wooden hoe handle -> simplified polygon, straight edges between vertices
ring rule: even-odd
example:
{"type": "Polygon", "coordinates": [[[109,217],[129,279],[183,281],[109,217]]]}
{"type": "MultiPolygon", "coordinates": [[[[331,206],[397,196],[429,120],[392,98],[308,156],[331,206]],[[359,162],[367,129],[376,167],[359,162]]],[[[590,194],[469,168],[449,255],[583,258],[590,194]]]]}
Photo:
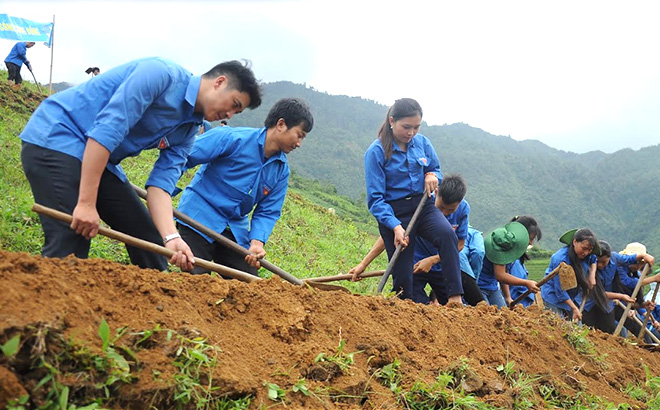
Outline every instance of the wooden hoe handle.
{"type": "MultiPolygon", "coordinates": [[[[151,242],[136,238],[132,236],[107,228],[100,226],[99,233],[103,235],[137,248],[156,253],[164,256],[170,259],[174,254],[174,252],[164,247],[151,242]]],[[[220,273],[225,276],[246,282],[251,282],[262,279],[258,277],[239,270],[218,264],[199,258],[195,258],[195,265],[220,273]]],[[[44,215],[70,224],[72,221],[72,216],[68,214],[35,203],[32,208],[33,211],[44,215]]]]}

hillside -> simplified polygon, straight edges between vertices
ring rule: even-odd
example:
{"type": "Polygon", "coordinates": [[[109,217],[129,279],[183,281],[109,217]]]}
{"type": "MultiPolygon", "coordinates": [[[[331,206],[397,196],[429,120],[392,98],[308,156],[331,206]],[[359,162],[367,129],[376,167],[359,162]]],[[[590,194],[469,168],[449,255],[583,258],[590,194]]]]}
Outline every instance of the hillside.
{"type": "MultiPolygon", "coordinates": [[[[582,154],[570,153],[553,149],[537,141],[516,141],[508,137],[493,135],[465,124],[423,126],[421,132],[431,139],[439,155],[444,173],[462,173],[468,181],[468,200],[472,207],[471,223],[481,231],[489,231],[517,214],[531,214],[539,219],[546,239],[539,243],[541,247],[556,250],[560,244],[556,239],[566,230],[581,226],[591,227],[601,238],[609,241],[615,249],[621,249],[630,241],[642,241],[651,252],[660,250],[660,226],[652,223],[660,211],[656,205],[660,199],[660,170],[651,166],[660,156],[660,145],[634,151],[626,149],[609,155],[598,151],[582,154]]],[[[294,96],[305,98],[311,105],[316,121],[315,128],[304,143],[303,148],[290,154],[291,167],[302,176],[316,179],[336,186],[339,193],[364,203],[364,184],[363,153],[375,137],[378,128],[385,116],[388,107],[361,98],[331,95],[300,85],[287,82],[266,83],[264,102],[258,110],[245,112],[231,120],[230,125],[260,126],[271,104],[281,97],[294,96]]]]}
{"type": "Polygon", "coordinates": [[[19,397],[27,407],[47,409],[70,408],[164,409],[168,408],[229,409],[291,408],[296,409],[540,409],[657,409],[660,404],[660,356],[611,335],[589,331],[558,319],[554,314],[534,308],[497,311],[495,307],[460,308],[427,306],[392,298],[357,295],[292,286],[275,279],[246,284],[203,275],[197,276],[144,270],[99,259],[44,259],[23,254],[0,251],[0,278],[3,284],[0,314],[0,408],[19,397]]]}
{"type": "MultiPolygon", "coordinates": [[[[552,313],[535,309],[498,310],[487,306],[472,308],[424,306],[386,296],[370,296],[376,284],[372,278],[355,284],[343,282],[353,293],[319,290],[282,283],[278,278],[246,284],[205,275],[196,276],[139,269],[127,264],[122,245],[99,236],[93,240],[90,260],[37,258],[42,239],[38,219],[30,210],[33,200],[21,169],[19,132],[43,96],[28,85],[17,93],[11,92],[0,74],[0,187],[5,193],[0,199],[0,354],[0,408],[73,409],[77,408],[158,409],[262,409],[266,408],[321,409],[511,409],[552,408],[563,409],[660,409],[660,356],[629,341],[558,320],[552,313]]],[[[365,215],[356,202],[337,195],[334,186],[294,175],[282,216],[267,246],[270,261],[302,278],[344,273],[367,252],[374,239],[360,227],[365,215]],[[327,206],[337,207],[337,214],[328,211],[327,206]]],[[[157,152],[146,152],[122,164],[133,182],[143,183],[157,152]]],[[[384,266],[382,258],[374,264],[384,266]]]]}
{"type": "MultiPolygon", "coordinates": [[[[303,277],[343,274],[358,263],[376,239],[367,209],[344,197],[337,195],[334,187],[301,177],[294,172],[281,217],[266,247],[269,259],[284,269],[303,277]],[[328,211],[328,206],[337,210],[334,214],[328,211]],[[317,204],[311,202],[308,198],[315,198],[317,204]]],[[[20,142],[19,135],[30,115],[44,97],[38,94],[36,87],[28,84],[18,92],[12,92],[6,82],[6,72],[0,71],[0,95],[7,98],[0,98],[0,147],[0,189],[12,195],[0,196],[0,249],[25,252],[36,254],[40,252],[43,236],[37,215],[30,210],[34,201],[20,162],[20,142]]],[[[141,153],[139,157],[126,159],[122,164],[130,180],[139,186],[145,182],[158,153],[154,150],[141,153]]],[[[90,257],[104,258],[122,262],[129,262],[123,245],[103,237],[97,237],[92,242],[90,257]]],[[[354,291],[363,291],[371,289],[378,283],[373,279],[349,285],[354,291]]],[[[373,263],[374,269],[384,269],[387,260],[382,256],[373,263]]],[[[192,178],[193,172],[188,172],[179,185],[183,186],[192,178]]],[[[176,196],[174,206],[179,202],[176,196]]]]}

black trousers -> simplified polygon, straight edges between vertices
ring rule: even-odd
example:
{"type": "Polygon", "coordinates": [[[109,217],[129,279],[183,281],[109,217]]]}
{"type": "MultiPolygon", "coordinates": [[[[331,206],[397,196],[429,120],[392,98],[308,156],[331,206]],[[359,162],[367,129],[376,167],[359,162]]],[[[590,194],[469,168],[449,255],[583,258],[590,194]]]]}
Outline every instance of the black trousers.
{"type": "MultiPolygon", "coordinates": [[[[70,214],[77,205],[81,171],[81,161],[75,157],[29,143],[23,142],[21,156],[24,171],[30,185],[36,203],[70,214]]],[[[149,212],[128,182],[124,182],[106,169],[102,175],[98,191],[97,208],[100,218],[113,229],[138,238],[162,245],[162,239],[154,224],[149,212]]],[[[90,241],[79,235],[65,223],[39,214],[45,237],[42,255],[46,257],[64,257],[72,254],[80,258],[88,258],[90,241]]],[[[126,245],[132,263],[141,267],[166,270],[168,266],[166,257],[126,245]]]]}
{"type": "MultiPolygon", "coordinates": [[[[438,251],[442,261],[442,274],[446,279],[444,283],[447,293],[451,295],[463,294],[460,275],[460,268],[456,234],[447,220],[434,204],[433,200],[427,200],[419,215],[416,225],[409,234],[409,245],[400,253],[392,270],[393,290],[400,293],[400,297],[404,299],[411,299],[419,303],[424,303],[424,300],[416,300],[413,284],[413,267],[415,240],[417,234],[432,243],[438,251]]],[[[407,227],[422,197],[422,194],[394,201],[388,203],[392,208],[396,217],[400,220],[403,228],[407,227]]],[[[379,223],[379,232],[384,241],[389,260],[391,260],[396,248],[394,244],[394,231],[379,223]]]]}
{"type": "Polygon", "coordinates": [[[22,76],[21,78],[20,71],[21,67],[13,63],[5,61],[5,64],[8,70],[8,80],[10,81],[14,81],[16,85],[17,84],[21,84],[22,82],[22,76]]]}
{"type": "MultiPolygon", "coordinates": [[[[584,311],[582,315],[582,322],[586,325],[600,330],[606,333],[613,334],[616,328],[615,309],[608,313],[602,310],[597,306],[593,306],[590,311],[584,311]]],[[[639,331],[639,325],[638,328],[639,331]]]]}
{"type": "MultiPolygon", "coordinates": [[[[463,290],[464,291],[463,298],[466,303],[471,306],[475,306],[480,302],[485,300],[481,291],[478,286],[477,282],[473,277],[462,271],[461,270],[461,275],[463,290]]],[[[444,305],[448,302],[449,295],[446,293],[444,285],[436,286],[436,283],[428,282],[432,289],[429,295],[429,302],[435,298],[439,304],[444,305]]],[[[417,277],[426,274],[420,273],[414,275],[414,283],[416,287],[419,280],[417,277]]]]}
{"type": "MultiPolygon", "coordinates": [[[[191,249],[194,256],[236,269],[258,276],[258,270],[247,263],[242,255],[215,241],[209,242],[201,235],[194,230],[183,224],[177,222],[177,227],[183,239],[191,249]]],[[[228,227],[221,235],[235,242],[235,237],[228,227]]],[[[196,266],[191,273],[198,274],[211,273],[207,269],[196,266]]]]}

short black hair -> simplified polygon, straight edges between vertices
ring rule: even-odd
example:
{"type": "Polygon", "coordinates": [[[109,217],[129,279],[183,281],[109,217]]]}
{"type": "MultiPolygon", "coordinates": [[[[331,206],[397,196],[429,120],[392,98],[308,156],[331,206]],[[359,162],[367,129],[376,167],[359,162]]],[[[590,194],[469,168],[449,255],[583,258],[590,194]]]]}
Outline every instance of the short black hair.
{"type": "Polygon", "coordinates": [[[247,108],[255,109],[261,105],[262,99],[262,92],[261,87],[250,67],[250,63],[247,59],[242,62],[235,60],[219,63],[201,77],[206,78],[216,78],[222,75],[226,76],[229,80],[229,87],[240,92],[245,92],[249,95],[250,103],[247,108]]]}
{"type": "Polygon", "coordinates": [[[467,188],[466,183],[462,176],[458,174],[451,174],[444,176],[438,190],[439,195],[445,204],[451,204],[462,201],[466,194],[467,188]]]}
{"type": "Polygon", "coordinates": [[[524,225],[528,232],[530,239],[533,235],[535,237],[536,241],[540,241],[542,238],[542,234],[541,229],[539,225],[533,216],[523,215],[521,216],[514,216],[510,222],[518,222],[524,225]]]}
{"type": "Polygon", "coordinates": [[[599,240],[598,242],[601,252],[600,256],[603,257],[611,257],[612,253],[610,244],[607,242],[603,240],[599,240]]]}
{"type": "Polygon", "coordinates": [[[270,110],[265,120],[264,124],[266,128],[271,128],[275,126],[281,117],[285,122],[288,129],[300,125],[305,132],[310,132],[312,129],[314,124],[314,120],[308,104],[303,100],[299,98],[284,98],[277,101],[270,110]]]}

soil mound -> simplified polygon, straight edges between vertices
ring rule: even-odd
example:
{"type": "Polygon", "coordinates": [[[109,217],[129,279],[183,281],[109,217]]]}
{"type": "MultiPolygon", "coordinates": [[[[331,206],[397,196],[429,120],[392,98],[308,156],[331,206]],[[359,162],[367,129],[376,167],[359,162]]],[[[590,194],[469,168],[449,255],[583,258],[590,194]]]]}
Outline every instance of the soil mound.
{"type": "Polygon", "coordinates": [[[274,279],[247,284],[210,277],[146,270],[97,259],[46,259],[25,254],[0,251],[0,343],[5,351],[0,360],[0,408],[21,395],[33,408],[57,402],[88,406],[92,401],[111,408],[225,408],[286,406],[292,408],[406,408],[423,402],[428,405],[415,408],[439,408],[466,399],[491,408],[545,408],[597,399],[642,409],[647,406],[624,392],[629,385],[644,386],[648,376],[644,369],[659,369],[660,355],[598,331],[587,332],[535,308],[498,310],[493,307],[460,308],[425,306],[395,299],[297,287],[274,279]],[[20,335],[19,347],[11,348],[15,335],[20,335]]]}

